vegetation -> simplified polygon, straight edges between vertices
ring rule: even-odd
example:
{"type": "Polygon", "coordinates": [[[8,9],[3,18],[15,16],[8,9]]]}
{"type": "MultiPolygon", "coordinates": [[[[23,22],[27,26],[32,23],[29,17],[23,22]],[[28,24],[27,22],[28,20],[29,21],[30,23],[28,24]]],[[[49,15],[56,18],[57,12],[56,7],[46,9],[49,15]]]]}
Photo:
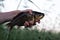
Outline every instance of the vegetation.
{"type": "Polygon", "coordinates": [[[53,33],[50,31],[45,31],[43,30],[39,32],[37,29],[32,30],[26,29],[22,29],[24,30],[20,29],[15,29],[14,27],[10,33],[6,27],[5,29],[3,25],[0,25],[0,40],[60,40],[60,33],[53,33]]]}

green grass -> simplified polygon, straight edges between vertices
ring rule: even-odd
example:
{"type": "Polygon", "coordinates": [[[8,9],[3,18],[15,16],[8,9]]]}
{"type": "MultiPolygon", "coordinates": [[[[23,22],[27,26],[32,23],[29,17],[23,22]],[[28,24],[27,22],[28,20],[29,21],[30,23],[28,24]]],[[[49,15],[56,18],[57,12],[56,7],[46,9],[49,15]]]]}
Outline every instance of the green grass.
{"type": "Polygon", "coordinates": [[[3,25],[0,25],[0,40],[8,40],[6,39],[11,40],[60,40],[60,33],[52,33],[51,31],[47,31],[47,32],[43,30],[39,32],[37,29],[32,30],[24,29],[23,30],[19,29],[12,29],[12,31],[10,33],[7,28],[6,30],[3,25]]]}

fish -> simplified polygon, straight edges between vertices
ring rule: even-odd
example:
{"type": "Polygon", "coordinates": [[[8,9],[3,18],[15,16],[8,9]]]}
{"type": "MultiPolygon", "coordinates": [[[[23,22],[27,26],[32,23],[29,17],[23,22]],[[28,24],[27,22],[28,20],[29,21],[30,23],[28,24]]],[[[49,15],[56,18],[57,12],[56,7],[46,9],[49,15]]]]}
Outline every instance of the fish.
{"type": "Polygon", "coordinates": [[[10,22],[11,23],[6,24],[9,26],[7,27],[11,29],[10,30],[16,25],[17,25],[19,29],[20,26],[24,26],[25,21],[29,21],[27,22],[32,21],[33,24],[30,23],[30,24],[24,27],[27,28],[29,27],[30,28],[34,25],[36,25],[36,22],[40,23],[40,20],[45,16],[44,13],[39,12],[35,11],[32,11],[32,14],[29,14],[29,12],[22,12],[15,16],[10,22]]]}

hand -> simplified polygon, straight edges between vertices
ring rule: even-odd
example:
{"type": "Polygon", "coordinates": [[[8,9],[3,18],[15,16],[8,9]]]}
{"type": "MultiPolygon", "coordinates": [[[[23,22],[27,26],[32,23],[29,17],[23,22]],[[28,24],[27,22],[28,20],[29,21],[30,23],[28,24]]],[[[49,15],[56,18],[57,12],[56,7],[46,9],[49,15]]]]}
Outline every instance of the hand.
{"type": "Polygon", "coordinates": [[[21,10],[17,10],[6,12],[0,12],[0,23],[5,23],[5,21],[10,21],[17,15],[22,12],[29,12],[29,14],[32,14],[32,10],[31,9],[27,9],[22,11],[21,10]],[[6,17],[6,15],[7,15],[7,16],[6,17]]]}

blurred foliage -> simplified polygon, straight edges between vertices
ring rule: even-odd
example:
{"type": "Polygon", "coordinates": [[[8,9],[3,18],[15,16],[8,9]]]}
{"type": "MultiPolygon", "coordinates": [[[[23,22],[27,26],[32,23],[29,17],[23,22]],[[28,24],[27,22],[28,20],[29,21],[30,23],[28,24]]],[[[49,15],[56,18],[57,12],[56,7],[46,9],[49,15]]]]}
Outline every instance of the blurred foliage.
{"type": "Polygon", "coordinates": [[[51,31],[47,31],[41,30],[40,32],[36,29],[32,30],[26,29],[16,29],[14,28],[9,32],[7,28],[3,28],[6,26],[0,25],[0,40],[60,40],[60,33],[52,33],[51,31]]]}

